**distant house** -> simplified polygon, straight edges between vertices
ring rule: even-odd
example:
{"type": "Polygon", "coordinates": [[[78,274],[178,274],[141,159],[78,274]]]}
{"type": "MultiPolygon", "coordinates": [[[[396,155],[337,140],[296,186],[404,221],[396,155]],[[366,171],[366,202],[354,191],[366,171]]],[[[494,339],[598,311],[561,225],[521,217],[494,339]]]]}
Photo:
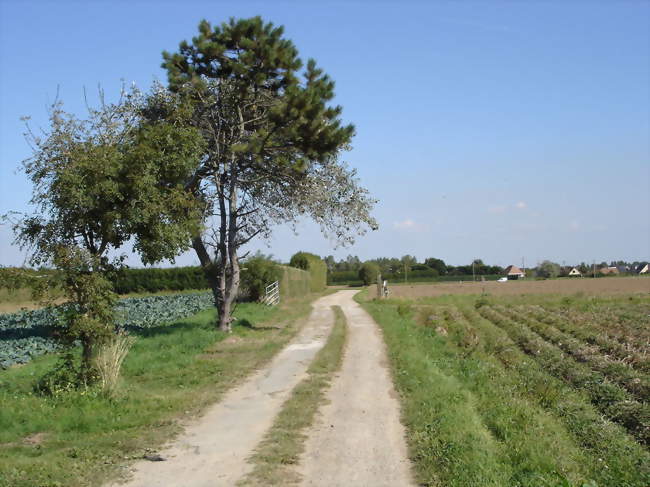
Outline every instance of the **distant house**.
{"type": "Polygon", "coordinates": [[[566,274],[570,277],[581,277],[582,275],[580,271],[575,267],[571,267],[568,273],[566,274]]]}
{"type": "Polygon", "coordinates": [[[509,265],[504,271],[504,275],[510,280],[514,280],[518,279],[523,278],[525,277],[525,273],[518,267],[514,265],[509,265]]]}
{"type": "Polygon", "coordinates": [[[607,267],[603,267],[599,269],[599,272],[604,275],[616,275],[620,274],[619,268],[618,268],[614,266],[611,266],[607,267]]]}
{"type": "Polygon", "coordinates": [[[650,272],[650,268],[648,263],[641,263],[643,264],[639,264],[635,270],[635,273],[638,274],[646,274],[650,272]]]}

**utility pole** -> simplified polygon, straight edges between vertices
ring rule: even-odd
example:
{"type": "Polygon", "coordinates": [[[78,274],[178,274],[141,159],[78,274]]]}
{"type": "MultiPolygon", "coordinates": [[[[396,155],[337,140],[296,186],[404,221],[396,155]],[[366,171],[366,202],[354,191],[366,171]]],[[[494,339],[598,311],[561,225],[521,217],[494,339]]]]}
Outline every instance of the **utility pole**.
{"type": "Polygon", "coordinates": [[[473,260],[472,265],[473,278],[473,282],[475,282],[476,278],[475,280],[475,260],[473,260]]]}

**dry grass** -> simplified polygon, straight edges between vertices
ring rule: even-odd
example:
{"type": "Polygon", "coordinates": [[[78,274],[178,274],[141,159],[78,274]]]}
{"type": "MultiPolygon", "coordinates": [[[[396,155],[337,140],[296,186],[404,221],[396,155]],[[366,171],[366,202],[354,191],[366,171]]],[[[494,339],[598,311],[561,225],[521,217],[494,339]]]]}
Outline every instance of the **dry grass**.
{"type": "Polygon", "coordinates": [[[126,332],[121,331],[109,339],[100,349],[95,359],[95,365],[100,376],[102,392],[111,398],[116,390],[122,364],[132,346],[135,342],[135,338],[130,336],[126,332]]]}
{"type": "MultiPolygon", "coordinates": [[[[534,294],[571,294],[582,293],[589,295],[650,294],[650,277],[612,277],[608,278],[590,279],[585,278],[581,279],[529,280],[501,282],[494,281],[482,282],[470,282],[402,285],[390,286],[391,297],[402,298],[414,298],[433,297],[446,295],[487,294],[498,296],[534,294]]],[[[376,292],[376,286],[370,286],[369,291],[370,297],[376,292]]]]}

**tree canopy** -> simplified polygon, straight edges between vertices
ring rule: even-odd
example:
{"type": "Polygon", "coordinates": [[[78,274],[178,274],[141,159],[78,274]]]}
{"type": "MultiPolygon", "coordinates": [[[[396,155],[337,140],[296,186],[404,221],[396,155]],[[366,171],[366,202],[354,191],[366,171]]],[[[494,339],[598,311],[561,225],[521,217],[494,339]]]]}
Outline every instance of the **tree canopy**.
{"type": "Polygon", "coordinates": [[[204,148],[185,184],[185,188],[202,206],[204,231],[193,235],[192,243],[213,290],[221,329],[229,329],[231,305],[240,285],[239,249],[257,236],[268,237],[276,223],[295,224],[301,217],[308,216],[317,222],[325,234],[340,244],[350,244],[355,236],[377,226],[370,214],[374,201],[358,183],[355,173],[337,158],[349,146],[354,132],[354,126],[341,122],[341,107],[328,104],[334,98],[334,83],[311,59],[304,64],[292,42],[283,37],[283,29],[255,18],[234,20],[215,26],[204,20],[199,24],[198,33],[190,42],[182,41],[176,53],[163,52],[163,67],[168,71],[168,89],[160,88],[149,100],[147,114],[151,123],[165,123],[179,106],[190,107],[191,115],[184,123],[202,133],[204,148]]]}

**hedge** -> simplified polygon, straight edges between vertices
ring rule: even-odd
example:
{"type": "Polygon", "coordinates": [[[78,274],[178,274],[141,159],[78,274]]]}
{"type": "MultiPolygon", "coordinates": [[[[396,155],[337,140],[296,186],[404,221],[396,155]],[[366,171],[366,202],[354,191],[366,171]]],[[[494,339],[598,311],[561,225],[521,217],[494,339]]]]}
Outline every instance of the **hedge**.
{"type": "Polygon", "coordinates": [[[311,289],[310,283],[311,279],[310,273],[304,270],[288,266],[278,265],[282,272],[279,282],[281,299],[300,297],[304,296],[310,293],[311,289]]]}
{"type": "Polygon", "coordinates": [[[119,271],[114,282],[115,290],[118,294],[125,294],[139,292],[175,291],[207,289],[209,286],[202,269],[198,266],[190,266],[186,267],[164,268],[127,268],[119,271]]]}
{"type": "Polygon", "coordinates": [[[289,264],[290,266],[308,271],[311,277],[310,286],[312,292],[316,292],[324,290],[327,285],[327,267],[324,261],[319,256],[305,252],[298,252],[292,256],[289,264]]]}

